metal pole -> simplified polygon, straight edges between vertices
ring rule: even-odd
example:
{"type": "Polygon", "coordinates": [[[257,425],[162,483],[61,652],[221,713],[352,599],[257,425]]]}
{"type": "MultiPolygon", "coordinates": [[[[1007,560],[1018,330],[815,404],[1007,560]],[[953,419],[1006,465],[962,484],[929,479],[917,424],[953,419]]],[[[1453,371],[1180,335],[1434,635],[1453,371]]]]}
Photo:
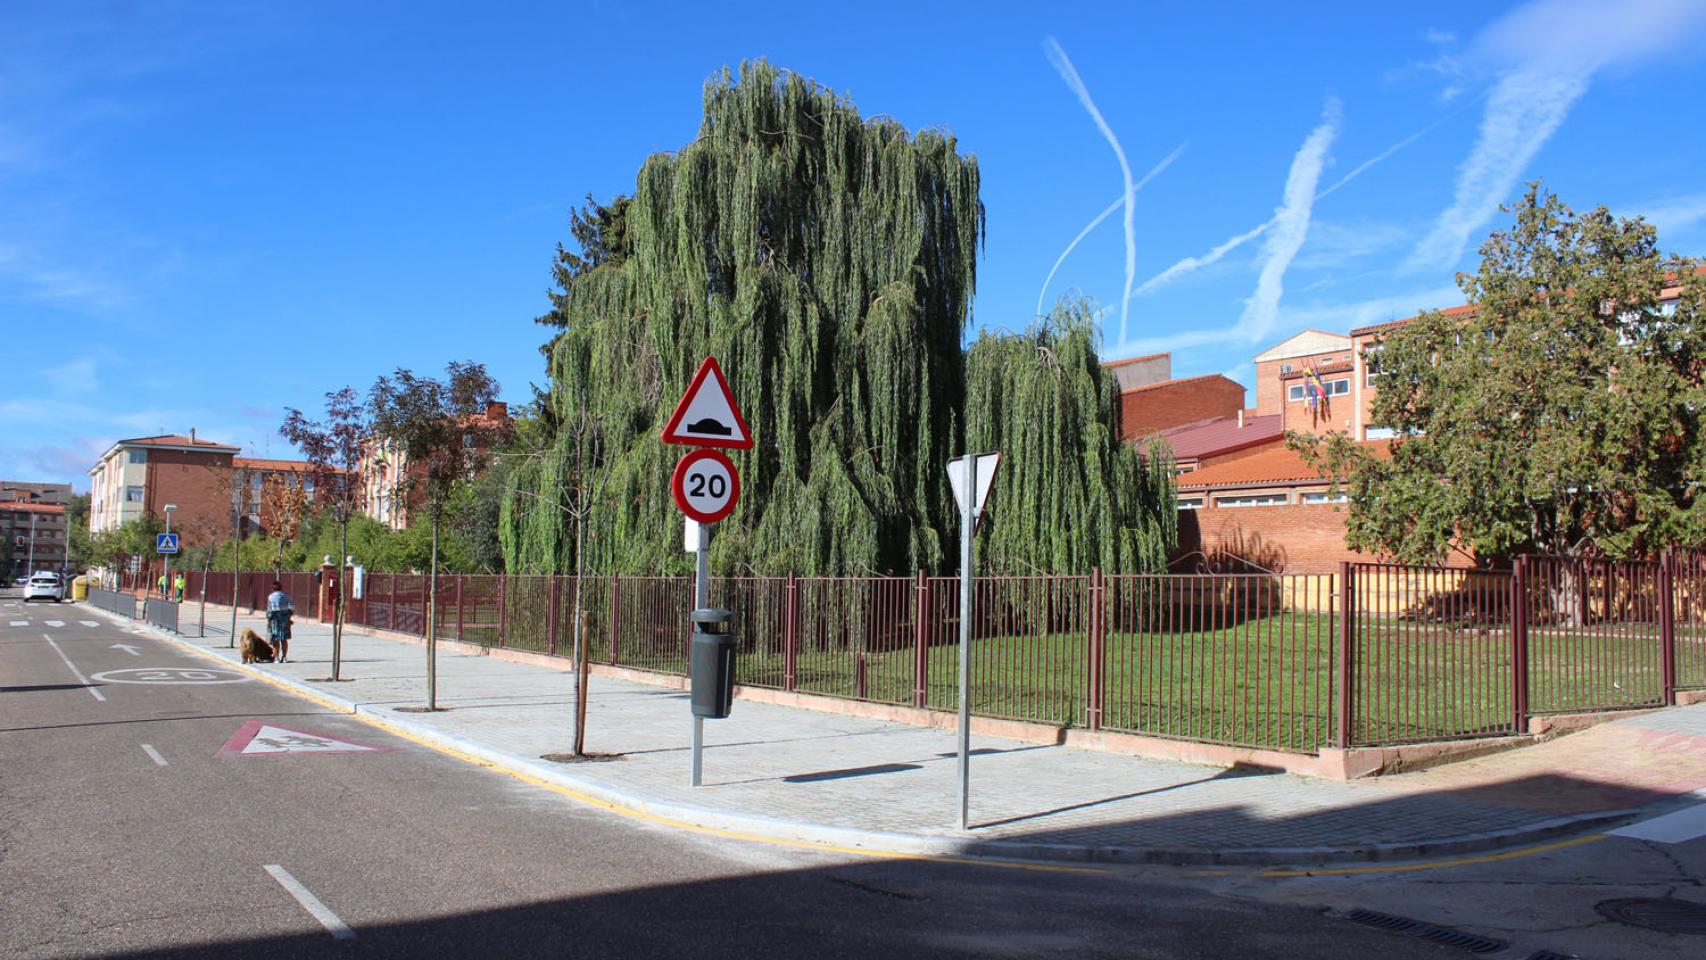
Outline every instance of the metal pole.
{"type": "Polygon", "coordinates": [[[246,477],[246,471],[236,471],[236,485],[233,490],[232,506],[233,526],[233,553],[231,607],[231,626],[228,638],[228,648],[236,647],[238,589],[241,540],[241,498],[246,477]]]}
{"type": "Polygon", "coordinates": [[[960,638],[958,692],[958,717],[959,737],[957,766],[958,772],[958,826],[962,831],[969,828],[969,753],[970,749],[969,664],[969,648],[973,610],[973,545],[976,517],[975,511],[977,491],[976,476],[976,457],[968,452],[964,459],[962,521],[961,566],[960,638]]]}
{"type": "MultiPolygon", "coordinates": [[[[162,599],[170,599],[172,592],[171,565],[172,554],[166,553],[164,557],[163,575],[164,579],[164,591],[162,599]]],[[[170,505],[164,510],[165,516],[166,534],[171,535],[171,520],[172,510],[170,505]]]]}
{"type": "MultiPolygon", "coordinates": [[[[710,524],[700,524],[696,554],[696,566],[694,590],[694,609],[708,608],[708,544],[710,524]]],[[[703,718],[695,715],[692,720],[691,772],[690,785],[696,787],[702,785],[703,718]]]]}
{"type": "Polygon", "coordinates": [[[25,576],[34,576],[34,551],[36,536],[36,513],[32,510],[30,516],[30,529],[25,576]]]}

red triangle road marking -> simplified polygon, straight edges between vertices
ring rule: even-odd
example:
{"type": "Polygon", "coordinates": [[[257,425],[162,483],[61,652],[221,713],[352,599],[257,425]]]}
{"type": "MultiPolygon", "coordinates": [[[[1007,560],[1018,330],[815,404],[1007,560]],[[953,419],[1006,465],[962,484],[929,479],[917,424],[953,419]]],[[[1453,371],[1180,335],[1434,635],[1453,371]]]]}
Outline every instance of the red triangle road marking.
{"type": "Polygon", "coordinates": [[[392,748],[362,743],[281,726],[258,719],[250,719],[219,749],[218,756],[226,758],[242,757],[294,755],[317,753],[355,753],[386,752],[392,748]]]}

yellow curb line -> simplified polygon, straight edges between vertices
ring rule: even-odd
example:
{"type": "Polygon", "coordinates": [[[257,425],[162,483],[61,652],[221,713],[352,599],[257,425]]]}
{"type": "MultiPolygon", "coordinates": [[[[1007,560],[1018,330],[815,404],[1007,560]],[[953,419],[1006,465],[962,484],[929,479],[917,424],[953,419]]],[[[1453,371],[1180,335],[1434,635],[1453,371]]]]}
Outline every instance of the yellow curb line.
{"type": "Polygon", "coordinates": [[[1582,845],[1605,839],[1606,834],[1592,834],[1531,847],[1485,855],[1419,863],[1342,868],[1264,870],[1257,875],[1263,878],[1356,875],[1383,873],[1394,873],[1441,869],[1505,861],[1582,845]]]}
{"type": "Polygon", "coordinates": [[[627,817],[663,826],[730,839],[794,848],[895,860],[933,861],[1041,872],[1107,875],[1113,873],[1112,868],[1046,864],[1018,861],[932,854],[897,853],[808,841],[784,839],[701,825],[626,807],[583,793],[535,775],[506,767],[416,735],[371,715],[350,711],[343,705],[319,695],[281,681],[264,672],[230,661],[179,638],[161,637],[196,654],[250,674],[284,692],[312,702],[438,753],[472,764],[589,805],[627,817]]]}

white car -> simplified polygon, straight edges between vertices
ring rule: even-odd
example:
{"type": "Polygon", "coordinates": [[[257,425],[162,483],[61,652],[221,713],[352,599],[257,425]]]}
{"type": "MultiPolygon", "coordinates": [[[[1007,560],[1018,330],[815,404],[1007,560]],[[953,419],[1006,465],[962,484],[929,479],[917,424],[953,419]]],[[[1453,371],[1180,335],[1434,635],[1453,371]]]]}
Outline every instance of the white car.
{"type": "Polygon", "coordinates": [[[48,599],[58,603],[64,599],[65,587],[58,574],[50,572],[38,572],[31,576],[24,588],[23,599],[26,603],[35,599],[48,599]]]}

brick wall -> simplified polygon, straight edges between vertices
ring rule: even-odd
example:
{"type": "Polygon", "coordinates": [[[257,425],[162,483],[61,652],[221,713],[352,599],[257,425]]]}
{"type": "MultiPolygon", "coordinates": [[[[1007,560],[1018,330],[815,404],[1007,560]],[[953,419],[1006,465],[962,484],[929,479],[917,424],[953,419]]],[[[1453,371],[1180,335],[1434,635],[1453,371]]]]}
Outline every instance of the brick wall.
{"type": "Polygon", "coordinates": [[[1121,396],[1121,440],[1132,440],[1175,427],[1235,416],[1243,409],[1245,391],[1242,386],[1222,376],[1212,375],[1181,380],[1123,392],[1121,396]]]}
{"type": "Polygon", "coordinates": [[[164,505],[176,504],[172,517],[173,530],[183,532],[183,547],[204,546],[218,532],[228,531],[231,525],[231,454],[194,452],[154,448],[149,450],[144,510],[164,519],[164,505]]]}
{"type": "MultiPolygon", "coordinates": [[[[1340,562],[1378,562],[1383,558],[1351,550],[1344,542],[1347,507],[1342,504],[1291,505],[1223,508],[1210,507],[1179,511],[1179,544],[1174,557],[1200,552],[1209,556],[1226,555],[1240,558],[1277,573],[1316,573],[1337,572],[1340,562]]],[[[1473,565],[1460,553],[1452,553],[1444,566],[1461,568],[1473,565]]]]}
{"type": "Polygon", "coordinates": [[[1227,554],[1279,573],[1337,572],[1339,562],[1376,559],[1350,550],[1344,543],[1345,514],[1342,505],[1284,505],[1278,506],[1226,508],[1209,507],[1179,512],[1179,557],[1196,551],[1212,556],[1227,554]]]}

